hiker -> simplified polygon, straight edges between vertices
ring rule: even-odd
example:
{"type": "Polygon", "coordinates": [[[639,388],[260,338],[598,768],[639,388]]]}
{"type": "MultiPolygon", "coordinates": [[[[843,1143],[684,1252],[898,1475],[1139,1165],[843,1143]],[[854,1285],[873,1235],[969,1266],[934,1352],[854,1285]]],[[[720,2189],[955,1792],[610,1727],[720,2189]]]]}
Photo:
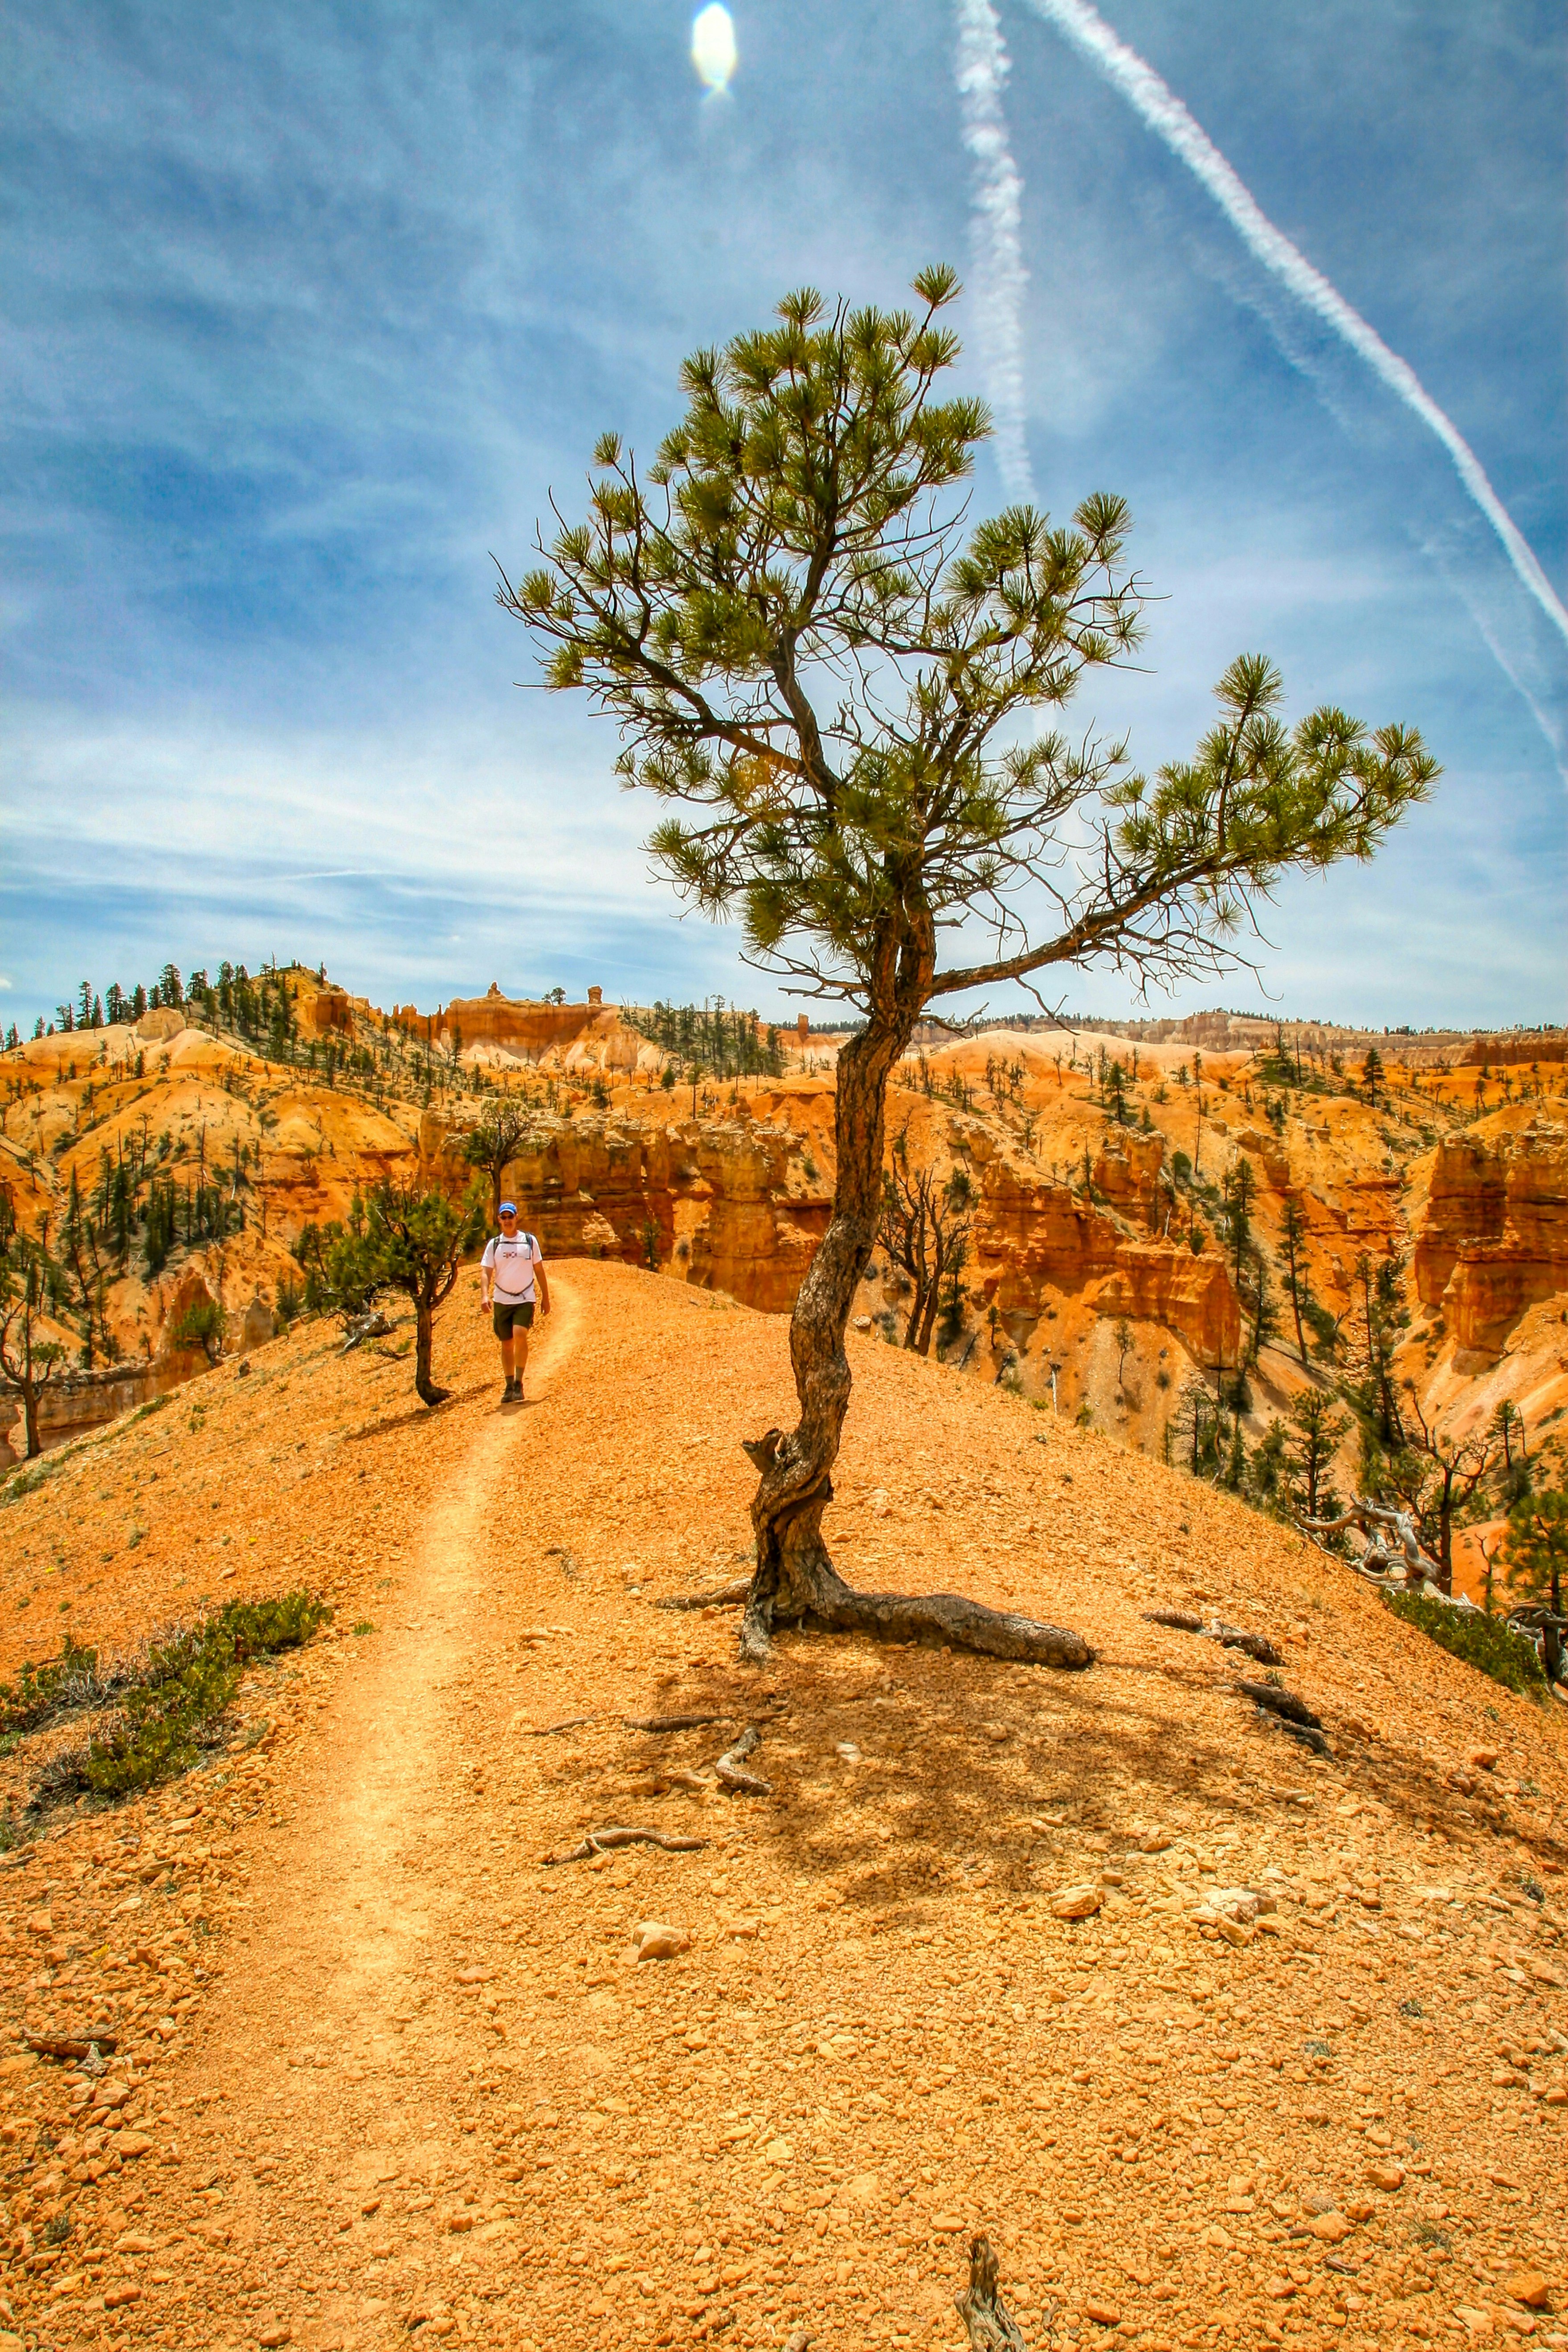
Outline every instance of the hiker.
{"type": "Polygon", "coordinates": [[[505,1381],[501,1402],[524,1402],[523,1381],[528,1360],[528,1333],[534,1320],[536,1284],[541,1309],[547,1317],[551,1310],[548,1283],[537,1238],[518,1227],[516,1204],[509,1201],[500,1203],[500,1234],[488,1243],[481,1260],[480,1308],[492,1308],[492,1327],[500,1343],[505,1381]]]}

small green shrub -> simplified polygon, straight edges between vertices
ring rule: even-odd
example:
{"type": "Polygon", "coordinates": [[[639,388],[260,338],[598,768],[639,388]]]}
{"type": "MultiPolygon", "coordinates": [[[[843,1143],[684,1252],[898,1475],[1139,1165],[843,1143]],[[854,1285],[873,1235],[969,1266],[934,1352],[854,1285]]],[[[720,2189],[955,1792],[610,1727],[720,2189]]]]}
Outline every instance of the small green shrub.
{"type": "Polygon", "coordinates": [[[99,1672],[96,1652],[68,1643],[60,1658],[37,1669],[26,1666],[18,1689],[0,1696],[17,1727],[33,1727],[51,1716],[118,1699],[116,1716],[82,1748],[54,1758],[37,1783],[39,1794],[61,1794],[75,1789],[110,1798],[147,1788],[189,1767],[235,1696],[244,1666],[252,1659],[301,1645],[331,1613],[327,1604],[301,1589],[266,1601],[231,1601],[216,1612],[150,1643],[142,1656],[99,1672]]]}
{"type": "Polygon", "coordinates": [[[176,1344],[187,1347],[200,1347],[210,1361],[216,1361],[221,1353],[226,1320],[221,1306],[215,1300],[205,1298],[191,1305],[182,1316],[174,1334],[176,1344]]]}
{"type": "Polygon", "coordinates": [[[103,1703],[110,1694],[110,1686],[98,1676],[98,1653],[94,1648],[75,1643],[68,1631],[60,1656],[37,1664],[25,1660],[16,1685],[0,1685],[0,1731],[7,1736],[26,1734],[71,1709],[103,1703]]]}
{"type": "Polygon", "coordinates": [[[1546,1678],[1533,1644],[1499,1620],[1481,1612],[1458,1608],[1412,1593],[1388,1593],[1384,1604],[1396,1615],[1419,1630],[1458,1658],[1515,1693],[1542,1699],[1547,1696],[1546,1678]]]}

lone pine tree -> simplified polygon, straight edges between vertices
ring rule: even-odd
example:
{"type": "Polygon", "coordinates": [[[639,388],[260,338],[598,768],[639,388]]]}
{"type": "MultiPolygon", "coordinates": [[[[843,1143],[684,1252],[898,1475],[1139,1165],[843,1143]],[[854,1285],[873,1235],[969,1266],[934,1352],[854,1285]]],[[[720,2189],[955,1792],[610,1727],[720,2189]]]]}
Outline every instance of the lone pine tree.
{"type": "Polygon", "coordinates": [[[795,1307],[790,1342],[800,1419],[752,1443],[757,1560],[742,1633],[744,1654],[764,1655],[772,1625],[800,1618],[1067,1666],[1090,1662],[1080,1636],[954,1597],[859,1594],[835,1573],[821,1529],[851,1387],[843,1334],[882,1215],[886,1087],[930,1003],[1101,961],[1148,982],[1215,971],[1281,877],[1371,854],[1438,771],[1415,732],[1394,724],[1373,732],[1332,707],[1285,727],[1279,675],[1261,656],[1238,658],[1219,681],[1219,719],[1192,757],[1143,777],[1119,743],[1034,724],[1068,703],[1085,673],[1120,664],[1139,644],[1142,589],[1126,557],[1129,513],[1118,497],[1091,495],[1065,526],[1024,505],[968,528],[960,486],[991,425],[981,402],[943,393],[960,348],[943,316],[960,291],[952,270],[938,266],[915,279],[916,308],[889,312],[792,293],[769,326],[691,355],[681,372],[687,410],[645,472],[613,432],[599,440],[586,519],[535,536],[541,563],[497,596],[539,643],[551,687],[580,690],[621,730],[620,778],[666,804],[648,847],[682,896],[715,919],[740,919],[750,961],[800,992],[862,1017],[837,1060],[834,1214],[795,1307]]]}

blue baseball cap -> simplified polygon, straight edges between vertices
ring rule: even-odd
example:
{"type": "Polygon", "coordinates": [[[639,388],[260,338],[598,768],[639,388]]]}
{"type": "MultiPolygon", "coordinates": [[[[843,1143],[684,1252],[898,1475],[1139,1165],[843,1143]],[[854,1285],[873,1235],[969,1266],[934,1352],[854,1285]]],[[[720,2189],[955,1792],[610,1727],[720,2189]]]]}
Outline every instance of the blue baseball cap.
{"type": "Polygon", "coordinates": [[[503,1201],[499,1205],[498,1214],[517,1214],[515,1203],[510,1201],[503,1201]]]}

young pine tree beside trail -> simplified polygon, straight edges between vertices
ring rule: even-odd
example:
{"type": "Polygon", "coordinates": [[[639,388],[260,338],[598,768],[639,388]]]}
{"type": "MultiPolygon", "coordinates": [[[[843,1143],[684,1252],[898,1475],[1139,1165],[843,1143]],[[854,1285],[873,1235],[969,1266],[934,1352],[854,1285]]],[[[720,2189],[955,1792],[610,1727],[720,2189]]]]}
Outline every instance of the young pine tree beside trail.
{"type": "Polygon", "coordinates": [[[582,690],[621,730],[621,780],[666,804],[648,846],[682,896],[715,919],[739,918],[755,966],[862,1019],[837,1059],[834,1213],[793,1312],[791,1349],[800,1418],[746,1446],[761,1475],[752,1508],[758,1556],[742,1626],[742,1654],[764,1656],[772,1625],[795,1619],[1068,1666],[1092,1660],[1081,1636],[948,1594],[914,1598],[853,1591],[835,1571],[821,1528],[852,1385],[843,1334],[884,1213],[885,1101],[889,1076],[932,1003],[1104,961],[1148,984],[1225,968],[1237,934],[1285,876],[1371,855],[1438,772],[1417,733],[1394,724],[1373,732],[1331,707],[1284,726],[1279,677],[1262,656],[1241,656],[1218,683],[1218,720],[1193,754],[1147,777],[1130,770],[1121,744],[1030,725],[1067,705],[1087,673],[1122,664],[1140,643],[1142,589],[1127,559],[1128,510],[1118,498],[1092,495],[1066,526],[1021,506],[966,530],[962,485],[990,422],[979,401],[943,394],[960,347],[942,317],[960,289],[952,270],[934,267],[916,279],[914,310],[884,312],[791,294],[769,327],[690,356],[681,373],[687,409],[645,472],[613,433],[599,441],[586,520],[535,540],[542,564],[497,596],[539,643],[552,688],[582,690]]]}
{"type": "Polygon", "coordinates": [[[484,1194],[476,1186],[459,1205],[437,1186],[388,1179],[364,1200],[355,1199],[346,1225],[329,1228],[323,1251],[325,1293],[351,1322],[364,1314],[383,1289],[401,1289],[414,1305],[416,1326],[416,1390],[424,1404],[433,1407],[446,1401],[451,1391],[436,1385],[432,1370],[434,1315],[454,1289],[464,1255],[477,1245],[487,1227],[484,1194]]]}

